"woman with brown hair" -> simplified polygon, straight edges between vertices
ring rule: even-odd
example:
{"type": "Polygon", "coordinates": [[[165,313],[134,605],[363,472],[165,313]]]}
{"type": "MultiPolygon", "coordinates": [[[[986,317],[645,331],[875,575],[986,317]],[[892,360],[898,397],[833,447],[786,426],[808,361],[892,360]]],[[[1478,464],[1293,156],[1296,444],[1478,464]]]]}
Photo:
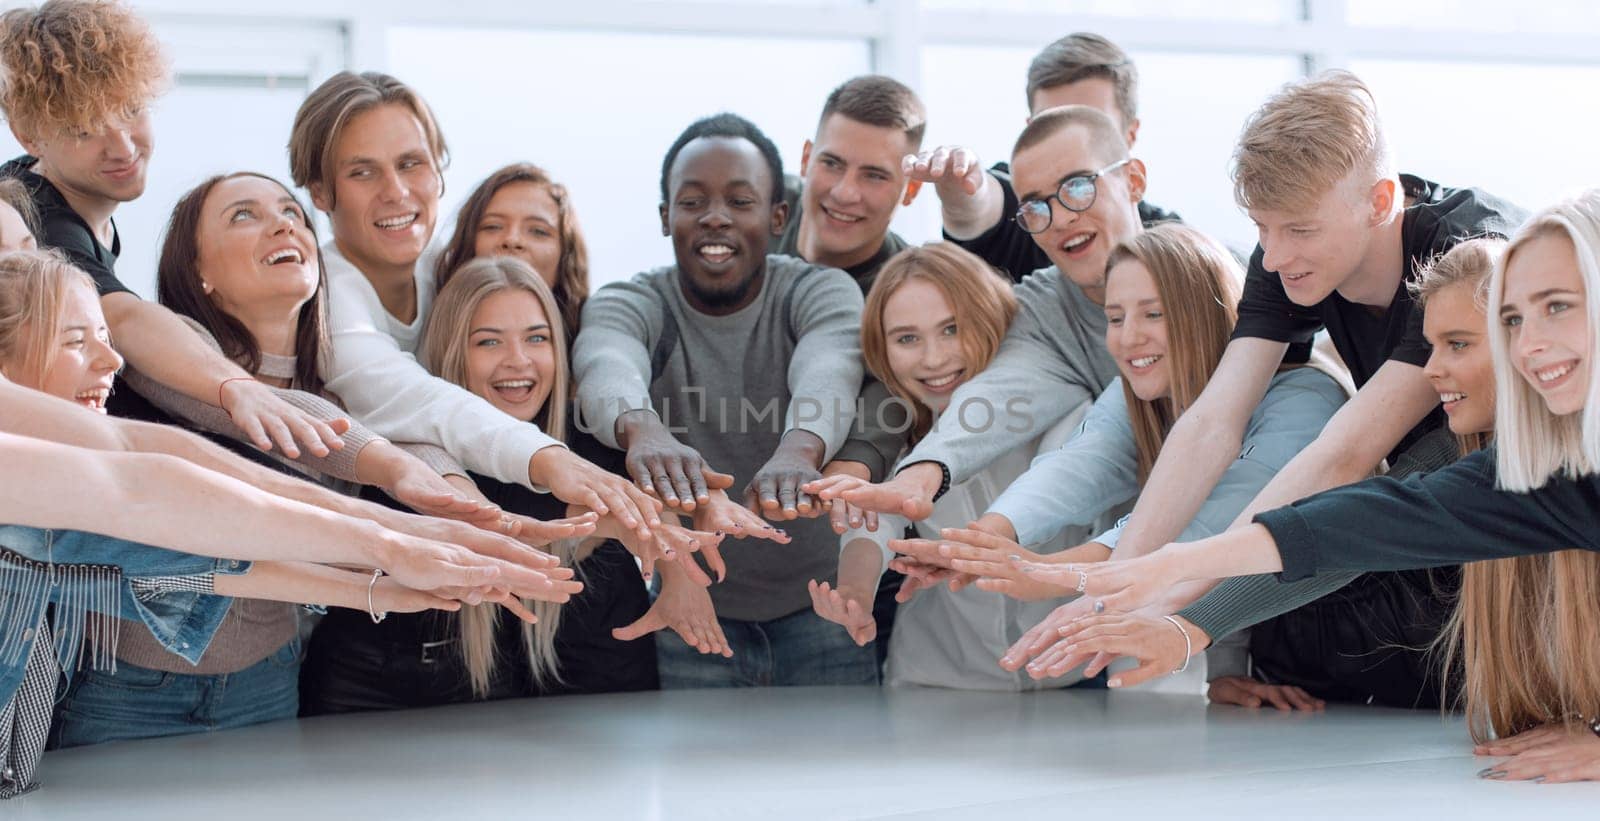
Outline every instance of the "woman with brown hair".
{"type": "Polygon", "coordinates": [[[589,294],[589,267],[586,244],[567,187],[553,180],[543,168],[529,163],[514,163],[492,173],[470,194],[458,212],[454,231],[437,260],[434,270],[439,289],[444,289],[453,273],[473,258],[489,256],[514,256],[528,263],[551,289],[566,329],[568,351],[578,332],[582,306],[589,294]]]}
{"type": "MultiPolygon", "coordinates": [[[[1214,241],[1188,227],[1170,223],[1145,231],[1119,245],[1109,256],[1105,310],[1108,321],[1106,344],[1122,375],[1089,409],[1075,435],[1059,448],[1049,449],[1014,481],[1000,482],[985,504],[918,539],[891,541],[889,547],[912,558],[895,562],[913,577],[911,587],[930,586],[942,580],[972,597],[988,594],[990,606],[965,617],[973,625],[994,624],[994,608],[1005,608],[1007,628],[955,652],[948,638],[940,640],[951,665],[945,676],[897,674],[907,683],[962,683],[950,671],[1012,690],[1058,685],[1072,681],[1063,669],[1038,682],[1014,665],[999,668],[993,664],[1017,634],[1077,592],[1069,587],[1038,583],[1012,569],[1007,557],[1020,554],[1048,561],[1095,561],[1108,555],[1121,529],[1117,527],[1066,551],[1054,545],[1064,527],[1089,527],[1135,496],[1172,423],[1205,386],[1231,333],[1242,277],[1231,255],[1214,241]],[[966,523],[982,518],[1013,532],[1015,539],[976,530],[966,523]]],[[[1347,396],[1339,382],[1316,368],[1297,368],[1278,373],[1248,427],[1243,452],[1190,527],[1202,532],[1222,527],[1322,426],[1347,396]]],[[[928,667],[928,659],[938,654],[926,650],[904,656],[903,668],[928,667]]],[[[913,613],[909,606],[896,622],[896,636],[913,613]]],[[[891,678],[895,678],[895,648],[891,645],[891,678]]]]}

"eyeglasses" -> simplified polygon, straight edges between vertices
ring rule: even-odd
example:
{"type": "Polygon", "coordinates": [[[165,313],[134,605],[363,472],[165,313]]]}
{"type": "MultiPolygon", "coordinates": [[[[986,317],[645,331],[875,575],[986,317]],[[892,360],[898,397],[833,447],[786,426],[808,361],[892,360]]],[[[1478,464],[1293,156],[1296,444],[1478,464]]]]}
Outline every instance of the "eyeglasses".
{"type": "MultiPolygon", "coordinates": [[[[1053,198],[1069,211],[1082,212],[1091,208],[1097,197],[1097,179],[1129,163],[1132,158],[1125,158],[1091,174],[1069,176],[1063,180],[1053,198]]],[[[1050,205],[1050,198],[1022,203],[1014,216],[1015,222],[1028,234],[1038,234],[1048,229],[1052,223],[1053,211],[1050,205]]]]}

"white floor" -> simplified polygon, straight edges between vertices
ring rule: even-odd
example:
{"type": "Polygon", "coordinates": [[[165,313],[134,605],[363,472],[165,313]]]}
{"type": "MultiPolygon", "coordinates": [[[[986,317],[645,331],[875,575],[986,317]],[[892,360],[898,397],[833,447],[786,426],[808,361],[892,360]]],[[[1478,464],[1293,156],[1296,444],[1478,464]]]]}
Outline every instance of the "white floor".
{"type": "Polygon", "coordinates": [[[17,821],[86,819],[521,818],[659,819],[980,818],[989,821],[1038,818],[1159,819],[1436,818],[1600,818],[1600,784],[1543,786],[1480,781],[1474,775],[1489,762],[1474,758],[1461,722],[1430,713],[1339,707],[1317,716],[1205,706],[1198,698],[1158,694],[1067,691],[1023,695],[857,688],[671,692],[519,701],[286,722],[229,732],[73,749],[46,755],[40,792],[0,805],[0,818],[17,821]]]}

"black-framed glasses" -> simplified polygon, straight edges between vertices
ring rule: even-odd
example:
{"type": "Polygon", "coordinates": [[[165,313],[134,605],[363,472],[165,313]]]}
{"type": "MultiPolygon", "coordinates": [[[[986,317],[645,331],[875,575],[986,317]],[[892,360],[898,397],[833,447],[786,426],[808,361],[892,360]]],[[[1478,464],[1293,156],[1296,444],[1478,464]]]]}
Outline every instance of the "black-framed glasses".
{"type": "Polygon", "coordinates": [[[1034,200],[1022,203],[1014,216],[1015,222],[1028,234],[1037,234],[1049,229],[1053,216],[1050,199],[1054,199],[1069,211],[1082,212],[1091,208],[1097,197],[1097,179],[1131,162],[1131,158],[1124,158],[1094,173],[1069,176],[1062,181],[1053,197],[1040,200],[1034,200]]]}

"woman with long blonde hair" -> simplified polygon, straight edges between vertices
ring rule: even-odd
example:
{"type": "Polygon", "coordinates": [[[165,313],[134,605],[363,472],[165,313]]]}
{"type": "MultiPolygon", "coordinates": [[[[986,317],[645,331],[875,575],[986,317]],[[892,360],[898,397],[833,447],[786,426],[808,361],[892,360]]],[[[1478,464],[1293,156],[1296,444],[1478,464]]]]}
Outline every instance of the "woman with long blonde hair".
{"type": "MultiPolygon", "coordinates": [[[[307,662],[302,688],[309,708],[321,712],[405,707],[533,695],[654,689],[658,686],[654,645],[615,636],[645,618],[651,606],[636,559],[623,543],[638,537],[610,516],[600,518],[595,539],[558,541],[551,547],[583,580],[585,592],[564,605],[529,602],[538,621],[530,625],[501,615],[493,608],[468,606],[456,617],[393,617],[381,624],[333,613],[320,625],[307,662]]],[[[620,473],[622,456],[570,424],[566,336],[559,304],[545,280],[519,257],[477,257],[456,270],[435,300],[422,341],[421,361],[433,374],[480,397],[508,415],[539,428],[598,465],[620,473]]],[[[485,497],[508,512],[540,518],[575,516],[588,512],[522,486],[468,473],[485,497]]],[[[658,538],[673,538],[677,548],[688,550],[716,545],[717,537],[663,524],[658,538]]]]}
{"type": "MultiPolygon", "coordinates": [[[[1154,603],[1170,584],[1254,573],[1279,573],[1288,581],[1328,572],[1405,568],[1542,554],[1567,547],[1600,553],[1600,384],[1591,376],[1600,351],[1600,188],[1540,211],[1516,232],[1490,279],[1488,336],[1495,370],[1495,445],[1440,471],[1399,481],[1384,477],[1329,491],[1256,517],[1252,524],[1213,538],[1167,547],[1133,561],[1068,567],[1107,610],[1130,610],[1154,603]]],[[[1594,613],[1596,569],[1565,557],[1539,564],[1476,572],[1469,578],[1483,587],[1463,595],[1459,620],[1468,722],[1475,739],[1498,738],[1477,748],[1480,754],[1513,756],[1481,772],[1484,777],[1554,781],[1600,779],[1600,621],[1594,613]]]]}

